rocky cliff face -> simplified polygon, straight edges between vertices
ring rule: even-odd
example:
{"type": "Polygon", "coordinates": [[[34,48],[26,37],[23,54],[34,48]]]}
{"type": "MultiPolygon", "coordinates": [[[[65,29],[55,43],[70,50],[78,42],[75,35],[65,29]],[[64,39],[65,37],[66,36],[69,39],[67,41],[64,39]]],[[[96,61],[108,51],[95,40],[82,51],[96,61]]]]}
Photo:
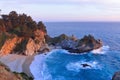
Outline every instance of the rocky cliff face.
{"type": "Polygon", "coordinates": [[[0,51],[0,55],[4,55],[12,53],[22,54],[29,55],[33,55],[40,51],[43,51],[40,49],[44,47],[43,46],[46,44],[44,36],[47,34],[45,33],[44,32],[40,30],[37,30],[33,33],[35,34],[34,39],[30,38],[27,38],[27,39],[23,37],[21,37],[15,36],[15,37],[11,39],[7,39],[3,45],[0,51]]]}
{"type": "Polygon", "coordinates": [[[37,30],[33,33],[35,33],[35,39],[34,40],[31,38],[29,39],[27,45],[26,44],[26,49],[25,54],[28,55],[33,55],[38,52],[43,51],[40,49],[44,47],[43,46],[46,44],[44,36],[45,36],[45,33],[39,30],[37,30]]]}
{"type": "Polygon", "coordinates": [[[84,38],[80,39],[75,38],[72,34],[71,38],[64,34],[61,34],[60,36],[52,38],[48,36],[47,37],[47,32],[46,28],[42,22],[35,23],[37,22],[33,21],[31,17],[26,15],[27,14],[17,14],[14,10],[7,15],[2,15],[2,18],[0,20],[0,55],[3,55],[13,53],[28,55],[33,55],[38,53],[39,52],[44,53],[42,52],[49,51],[47,44],[57,46],[63,47],[61,48],[68,50],[70,52],[76,53],[80,53],[90,51],[94,49],[97,49],[101,47],[102,46],[102,42],[100,40],[96,40],[93,36],[89,35],[88,36],[84,36],[84,38]]]}
{"type": "Polygon", "coordinates": [[[0,54],[3,55],[9,54],[13,52],[13,51],[16,46],[16,44],[19,44],[22,40],[22,38],[16,37],[12,38],[14,39],[10,39],[6,40],[0,51],[0,54]]]}
{"type": "Polygon", "coordinates": [[[27,14],[18,14],[14,11],[11,12],[7,15],[2,15],[2,18],[0,20],[0,55],[4,55],[12,53],[14,53],[28,55],[33,55],[40,51],[42,51],[43,47],[42,46],[46,45],[45,38],[44,36],[48,33],[47,32],[46,28],[42,22],[35,23],[37,22],[33,21],[31,17],[26,15],[27,14]]]}

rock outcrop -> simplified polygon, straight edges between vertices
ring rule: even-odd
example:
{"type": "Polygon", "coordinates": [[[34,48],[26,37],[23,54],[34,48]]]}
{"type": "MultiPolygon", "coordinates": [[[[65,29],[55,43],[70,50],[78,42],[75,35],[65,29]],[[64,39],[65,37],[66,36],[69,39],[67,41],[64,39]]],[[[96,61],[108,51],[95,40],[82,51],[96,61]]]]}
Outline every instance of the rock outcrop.
{"type": "Polygon", "coordinates": [[[13,50],[16,46],[16,44],[19,44],[22,40],[22,38],[16,37],[12,38],[14,39],[10,39],[6,40],[0,51],[0,55],[5,55],[13,52],[13,50]]]}
{"type": "Polygon", "coordinates": [[[48,35],[45,36],[45,38],[46,42],[50,45],[56,45],[56,43],[58,43],[64,40],[69,38],[67,35],[63,34],[62,34],[58,36],[53,38],[48,35]]]}
{"type": "Polygon", "coordinates": [[[120,80],[120,71],[117,72],[113,75],[112,80],[120,80]]]}
{"type": "Polygon", "coordinates": [[[85,36],[81,39],[77,39],[73,36],[69,37],[68,36],[64,38],[63,39],[63,36],[61,40],[61,36],[57,37],[58,41],[57,39],[56,44],[53,37],[53,40],[55,46],[59,46],[63,49],[65,49],[72,53],[81,53],[90,51],[94,49],[98,49],[98,48],[102,47],[102,41],[98,39],[97,41],[92,35],[87,35],[89,36],[85,36]]]}
{"type": "Polygon", "coordinates": [[[39,52],[43,51],[43,49],[47,48],[43,45],[46,45],[45,38],[44,39],[45,33],[44,32],[40,30],[37,30],[33,33],[35,34],[34,39],[32,38],[27,38],[27,39],[23,37],[20,37],[16,36],[10,39],[7,39],[3,45],[0,51],[0,55],[4,55],[12,53],[20,54],[29,55],[33,55],[38,53],[39,52]]]}
{"type": "Polygon", "coordinates": [[[45,38],[44,39],[45,33],[43,31],[37,30],[33,33],[35,34],[35,38],[33,39],[31,38],[30,37],[26,46],[26,49],[25,54],[28,55],[34,55],[34,54],[42,51],[42,49],[46,48],[43,46],[46,45],[45,38]],[[43,48],[43,47],[44,47],[45,48],[43,48]]]}
{"type": "MultiPolygon", "coordinates": [[[[44,48],[47,48],[45,47],[46,43],[45,40],[45,36],[47,33],[46,27],[44,25],[41,21],[37,23],[34,21],[33,20],[30,16],[28,16],[25,14],[18,14],[14,11],[11,12],[7,15],[2,15],[2,18],[0,20],[0,55],[4,55],[12,53],[18,54],[31,55],[37,54],[39,52],[43,52],[44,48]]],[[[49,49],[48,47],[47,49],[49,49]]]]}
{"type": "Polygon", "coordinates": [[[33,79],[28,77],[26,74],[22,73],[15,73],[11,72],[9,68],[7,66],[0,62],[0,80],[33,80],[33,79]]]}

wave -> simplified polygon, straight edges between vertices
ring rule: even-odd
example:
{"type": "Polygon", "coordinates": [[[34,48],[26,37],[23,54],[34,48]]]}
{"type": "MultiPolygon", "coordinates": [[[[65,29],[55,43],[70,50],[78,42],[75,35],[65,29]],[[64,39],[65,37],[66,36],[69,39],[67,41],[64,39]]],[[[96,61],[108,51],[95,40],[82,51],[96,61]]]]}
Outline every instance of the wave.
{"type": "Polygon", "coordinates": [[[104,54],[108,51],[110,47],[108,46],[104,46],[98,49],[92,50],[91,53],[96,54],[104,54]]]}
{"type": "MultiPolygon", "coordinates": [[[[45,61],[47,57],[50,57],[51,54],[53,54],[53,53],[58,53],[59,52],[59,53],[67,53],[67,51],[66,50],[62,50],[62,49],[55,49],[47,53],[46,53],[47,55],[44,54],[37,55],[34,57],[34,60],[32,62],[30,66],[30,70],[34,77],[34,80],[53,80],[51,74],[49,72],[47,68],[47,65],[46,64],[45,61]]],[[[59,77],[57,78],[57,80],[60,80],[61,78],[59,77]]],[[[63,80],[63,79],[62,80],[63,80]]]]}
{"type": "Polygon", "coordinates": [[[52,76],[48,73],[47,68],[45,64],[45,61],[46,55],[42,54],[38,55],[36,55],[30,66],[30,70],[34,77],[34,80],[52,80],[51,77],[52,76]],[[44,74],[45,73],[47,74],[44,74]]]}
{"type": "MultiPolygon", "coordinates": [[[[102,48],[92,50],[91,53],[96,54],[105,54],[108,50],[109,52],[109,48],[111,48],[107,45],[105,46],[100,47],[102,48]]],[[[76,55],[80,55],[87,54],[87,52],[81,53],[71,53],[67,50],[61,49],[56,49],[56,51],[60,51],[64,53],[65,54],[76,55]]]]}
{"type": "MultiPolygon", "coordinates": [[[[55,49],[47,53],[47,55],[43,54],[37,55],[35,56],[33,61],[32,62],[30,66],[30,70],[34,77],[34,80],[53,80],[51,74],[50,75],[48,68],[47,70],[47,66],[45,62],[46,58],[51,56],[53,56],[51,55],[55,53],[56,54],[60,53],[58,54],[67,54],[78,55],[82,55],[77,53],[76,54],[74,53],[75,54],[70,53],[66,50],[62,49],[55,49]]],[[[78,72],[80,72],[81,69],[100,69],[100,67],[98,63],[99,62],[93,61],[88,61],[90,62],[84,61],[79,61],[77,62],[71,62],[66,65],[67,70],[78,72]]],[[[109,46],[104,46],[99,50],[93,50],[92,53],[97,54],[102,54],[107,53],[105,52],[109,50],[109,46]]],[[[64,77],[63,77],[58,76],[56,79],[56,80],[60,80],[62,78],[62,80],[64,80],[64,77]]]]}
{"type": "Polygon", "coordinates": [[[68,64],[67,63],[66,69],[67,67],[67,70],[78,72],[80,72],[81,69],[101,69],[100,64],[99,66],[98,62],[94,61],[87,62],[83,61],[79,61],[77,62],[72,62],[68,64]]]}

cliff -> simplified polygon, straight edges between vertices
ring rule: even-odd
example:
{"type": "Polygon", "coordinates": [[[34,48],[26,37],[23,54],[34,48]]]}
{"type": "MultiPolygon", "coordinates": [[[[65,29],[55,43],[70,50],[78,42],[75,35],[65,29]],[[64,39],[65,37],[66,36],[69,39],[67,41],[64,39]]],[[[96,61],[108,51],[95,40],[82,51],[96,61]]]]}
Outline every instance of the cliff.
{"type": "Polygon", "coordinates": [[[60,36],[52,38],[51,37],[47,35],[47,31],[46,28],[42,22],[38,22],[38,23],[34,21],[33,20],[30,16],[28,16],[25,14],[17,14],[14,10],[7,15],[2,15],[2,18],[0,20],[0,55],[4,55],[12,53],[19,54],[30,55],[34,55],[41,52],[42,53],[48,51],[49,51],[49,49],[48,45],[59,46],[63,49],[65,49],[69,51],[69,52],[78,53],[86,52],[90,51],[94,49],[98,49],[98,48],[102,47],[102,43],[101,40],[99,40],[95,39],[92,35],[84,36],[84,38],[80,39],[78,39],[73,35],[70,37],[64,34],[61,34],[60,36]]]}
{"type": "Polygon", "coordinates": [[[46,44],[44,35],[45,36],[47,33],[46,27],[44,25],[41,21],[37,23],[38,22],[33,21],[33,19],[29,16],[28,16],[25,14],[18,14],[14,11],[11,12],[7,15],[4,14],[0,20],[0,55],[4,55],[12,53],[28,55],[32,55],[36,54],[41,51],[44,51],[40,49],[44,47],[41,46],[47,45],[46,44]]]}

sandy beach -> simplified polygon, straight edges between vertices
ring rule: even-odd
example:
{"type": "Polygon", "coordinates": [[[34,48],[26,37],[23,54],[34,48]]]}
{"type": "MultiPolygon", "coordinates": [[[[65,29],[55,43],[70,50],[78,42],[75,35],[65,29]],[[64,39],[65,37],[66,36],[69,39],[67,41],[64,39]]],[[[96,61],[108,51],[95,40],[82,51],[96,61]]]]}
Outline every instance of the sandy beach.
{"type": "Polygon", "coordinates": [[[0,56],[0,61],[9,67],[11,71],[16,72],[23,72],[27,74],[28,76],[33,77],[33,76],[30,71],[30,67],[29,69],[30,65],[34,59],[34,56],[26,56],[13,54],[9,54],[1,57],[0,56]]]}

